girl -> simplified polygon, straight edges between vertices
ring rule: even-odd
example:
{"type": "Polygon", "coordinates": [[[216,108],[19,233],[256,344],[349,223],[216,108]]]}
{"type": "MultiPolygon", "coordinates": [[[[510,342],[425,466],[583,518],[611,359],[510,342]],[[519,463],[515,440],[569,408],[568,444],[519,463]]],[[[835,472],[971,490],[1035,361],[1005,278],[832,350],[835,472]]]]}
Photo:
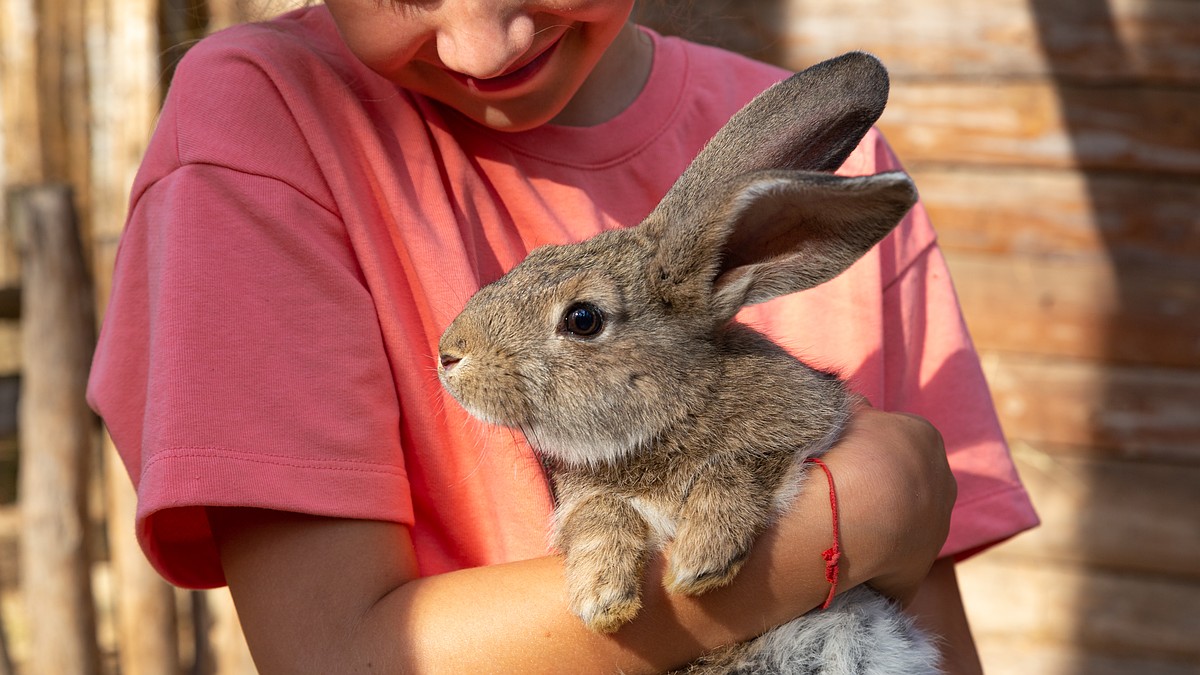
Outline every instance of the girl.
{"type": "MultiPolygon", "coordinates": [[[[640,617],[611,637],[589,633],[566,609],[560,560],[545,549],[551,501],[539,463],[520,439],[481,431],[440,389],[432,366],[437,337],[469,295],[541,244],[573,240],[640,221],[703,144],[735,110],[786,72],[717,50],[659,36],[628,21],[633,0],[329,0],[260,25],[238,27],[204,40],[181,63],[136,183],[90,390],[139,491],[138,536],[150,560],[168,580],[186,587],[230,586],[256,663],[263,672],[653,672],[679,666],[719,644],[746,638],[819,605],[828,590],[821,555],[831,536],[827,491],[805,489],[788,515],[764,536],[734,585],[693,600],[661,591],[661,567],[652,566],[640,617]]],[[[944,636],[950,671],[979,671],[955,583],[953,562],[1037,522],[1014,472],[930,228],[919,206],[889,239],[834,283],[748,311],[745,317],[819,365],[838,368],[866,398],[890,414],[865,405],[827,461],[838,481],[844,549],[839,589],[868,582],[910,605],[927,627],[944,636]]],[[[870,174],[898,166],[881,137],[872,132],[840,171],[870,174]]]]}

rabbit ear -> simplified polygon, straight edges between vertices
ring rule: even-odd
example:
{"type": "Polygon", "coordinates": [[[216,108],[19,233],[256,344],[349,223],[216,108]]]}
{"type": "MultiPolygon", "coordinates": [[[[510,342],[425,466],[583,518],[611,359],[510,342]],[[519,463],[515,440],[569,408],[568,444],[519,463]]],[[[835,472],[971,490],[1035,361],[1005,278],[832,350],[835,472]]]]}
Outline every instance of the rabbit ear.
{"type": "Polygon", "coordinates": [[[748,172],[767,169],[793,169],[813,171],[834,171],[843,163],[881,114],[887,102],[889,81],[886,69],[875,57],[859,52],[853,52],[818,64],[796,74],[764,91],[733,116],[707,144],[669,191],[659,207],[683,218],[705,212],[705,203],[734,177],[748,172]]]}
{"type": "MultiPolygon", "coordinates": [[[[729,208],[749,208],[748,218],[758,223],[752,212],[771,208],[754,200],[730,198],[730,185],[747,185],[739,178],[749,173],[782,169],[812,172],[834,171],[844,162],[878,118],[887,102],[888,75],[878,59],[857,51],[815,65],[769,88],[736,113],[700,152],[641,226],[648,240],[657,242],[657,269],[665,302],[693,302],[707,297],[721,250],[728,250],[729,208]]],[[[741,239],[752,240],[753,236],[741,235],[741,239]]]]}
{"type": "Polygon", "coordinates": [[[829,174],[791,171],[771,171],[748,175],[726,193],[726,202],[710,232],[719,232],[720,241],[713,241],[716,267],[710,291],[710,310],[719,323],[729,319],[744,305],[758,303],[778,296],[816,286],[837,276],[888,234],[915,202],[918,195],[909,177],[900,171],[861,177],[842,177],[829,174]]]}

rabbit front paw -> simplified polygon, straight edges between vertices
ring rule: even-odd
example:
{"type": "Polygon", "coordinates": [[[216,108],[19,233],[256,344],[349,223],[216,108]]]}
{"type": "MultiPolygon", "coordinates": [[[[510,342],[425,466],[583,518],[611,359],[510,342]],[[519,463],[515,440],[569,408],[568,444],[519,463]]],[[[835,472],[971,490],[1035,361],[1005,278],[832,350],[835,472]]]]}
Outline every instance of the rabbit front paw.
{"type": "Polygon", "coordinates": [[[626,500],[611,494],[596,494],[566,510],[560,522],[555,539],[557,547],[565,553],[567,587],[570,608],[593,632],[612,633],[633,619],[641,608],[640,589],[647,554],[646,543],[647,525],[638,513],[626,500]]]}
{"type": "Polygon", "coordinates": [[[585,624],[590,630],[601,633],[612,633],[633,619],[639,613],[641,605],[638,583],[621,583],[616,580],[603,581],[597,580],[579,589],[572,589],[570,596],[571,609],[585,624]]]}
{"type": "Polygon", "coordinates": [[[696,596],[729,584],[741,569],[749,553],[749,547],[733,541],[722,541],[713,537],[678,537],[675,542],[669,556],[668,567],[664,577],[664,586],[669,593],[696,596]]]}

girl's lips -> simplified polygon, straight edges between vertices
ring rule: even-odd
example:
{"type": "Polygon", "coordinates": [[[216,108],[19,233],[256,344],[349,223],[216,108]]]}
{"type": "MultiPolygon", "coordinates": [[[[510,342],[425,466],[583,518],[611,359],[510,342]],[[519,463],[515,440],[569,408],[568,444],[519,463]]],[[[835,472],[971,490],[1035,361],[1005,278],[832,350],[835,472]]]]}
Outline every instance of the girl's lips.
{"type": "Polygon", "coordinates": [[[479,79],[448,70],[452,76],[470,89],[482,93],[496,93],[517,87],[533,78],[546,64],[561,42],[561,38],[551,44],[539,54],[525,64],[505,74],[490,78],[479,79]]]}

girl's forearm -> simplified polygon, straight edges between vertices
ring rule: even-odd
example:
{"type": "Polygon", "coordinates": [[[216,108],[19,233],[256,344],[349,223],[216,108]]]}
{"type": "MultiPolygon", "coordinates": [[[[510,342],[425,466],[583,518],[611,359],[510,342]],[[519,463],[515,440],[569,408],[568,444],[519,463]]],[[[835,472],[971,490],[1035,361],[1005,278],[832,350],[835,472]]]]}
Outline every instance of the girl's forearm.
{"type": "MultiPolygon", "coordinates": [[[[677,667],[720,645],[746,640],[821,603],[828,591],[821,552],[827,547],[831,529],[825,516],[806,523],[783,522],[761,537],[750,559],[732,585],[697,598],[669,595],[662,589],[662,557],[654,558],[648,568],[642,596],[643,608],[635,620],[610,636],[591,633],[567,609],[562,559],[552,557],[460,571],[411,581],[393,590],[373,608],[360,633],[365,653],[396,640],[396,626],[403,626],[397,651],[384,650],[404,666],[395,672],[654,673],[677,667]]],[[[828,505],[802,497],[800,508],[811,514],[828,513],[828,505]]],[[[843,579],[847,586],[864,580],[848,565],[843,579]]]]}
{"type": "Polygon", "coordinates": [[[982,666],[966,615],[957,579],[954,560],[949,557],[936,562],[907,609],[916,617],[918,625],[937,638],[942,654],[941,668],[948,675],[982,675],[982,666]]]}
{"type": "MultiPolygon", "coordinates": [[[[407,529],[390,523],[320,519],[283,513],[211,510],[226,572],[255,661],[263,674],[304,672],[355,673],[437,673],[490,672],[551,673],[660,672],[685,663],[719,645],[744,640],[817,606],[828,592],[821,553],[829,544],[831,533],[826,490],[804,490],[791,513],[808,517],[785,517],[760,537],[750,558],[732,585],[697,598],[668,595],[662,588],[662,558],[656,556],[647,568],[642,610],[634,621],[612,635],[593,634],[567,609],[562,559],[554,556],[417,578],[407,529]]],[[[876,552],[848,550],[841,577],[844,588],[869,578],[872,567],[858,563],[876,556],[876,552]]],[[[852,507],[842,514],[846,524],[859,519],[852,507]]]]}
{"type": "MultiPolygon", "coordinates": [[[[419,578],[408,530],[401,524],[210,508],[210,518],[221,549],[222,561],[255,660],[263,674],[306,672],[436,673],[445,672],[658,672],[681,665],[718,646],[747,639],[819,605],[828,592],[822,553],[831,543],[830,505],[824,475],[811,473],[793,507],[759,538],[747,563],[731,585],[696,598],[667,595],[662,589],[662,561],[656,557],[647,570],[641,613],[613,636],[591,634],[567,609],[562,560],[554,556],[419,578]]],[[[939,447],[923,445],[921,428],[894,416],[868,412],[859,414],[846,439],[825,458],[837,481],[842,529],[841,590],[869,581],[898,598],[910,593],[925,575],[945,534],[954,486],[939,447]]]]}

